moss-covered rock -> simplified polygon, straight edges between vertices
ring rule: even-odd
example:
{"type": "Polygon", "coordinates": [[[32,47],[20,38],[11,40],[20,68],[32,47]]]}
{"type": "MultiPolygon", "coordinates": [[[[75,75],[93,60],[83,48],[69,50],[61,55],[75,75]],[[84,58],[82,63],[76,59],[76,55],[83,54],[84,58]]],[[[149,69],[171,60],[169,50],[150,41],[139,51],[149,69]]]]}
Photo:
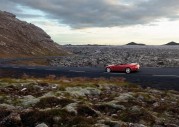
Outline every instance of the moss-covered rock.
{"type": "Polygon", "coordinates": [[[46,108],[58,107],[60,107],[58,106],[63,107],[69,104],[74,102],[75,101],[65,98],[61,98],[61,99],[57,97],[47,97],[45,98],[41,98],[35,105],[35,107],[39,108],[43,108],[41,109],[46,108]]]}
{"type": "Polygon", "coordinates": [[[179,91],[166,91],[152,89],[150,88],[144,89],[126,82],[121,82],[117,80],[97,79],[92,79],[74,78],[69,79],[65,78],[66,79],[31,79],[25,80],[17,79],[19,80],[11,79],[0,79],[0,102],[0,127],[20,127],[18,126],[27,127],[34,127],[45,123],[49,127],[86,127],[112,127],[116,126],[129,127],[129,126],[136,127],[155,126],[153,127],[166,126],[175,126],[179,125],[179,91]]]}

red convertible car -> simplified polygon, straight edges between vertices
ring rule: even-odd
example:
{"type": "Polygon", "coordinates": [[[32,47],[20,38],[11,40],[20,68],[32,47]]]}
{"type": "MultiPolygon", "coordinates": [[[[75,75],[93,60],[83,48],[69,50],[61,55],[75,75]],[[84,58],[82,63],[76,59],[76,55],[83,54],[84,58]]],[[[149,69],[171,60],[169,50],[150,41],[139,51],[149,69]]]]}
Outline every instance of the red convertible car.
{"type": "Polygon", "coordinates": [[[140,67],[141,66],[137,63],[131,63],[129,64],[122,64],[110,65],[106,66],[106,72],[109,72],[107,73],[114,71],[112,72],[116,71],[119,71],[129,73],[136,71],[138,71],[140,67]]]}

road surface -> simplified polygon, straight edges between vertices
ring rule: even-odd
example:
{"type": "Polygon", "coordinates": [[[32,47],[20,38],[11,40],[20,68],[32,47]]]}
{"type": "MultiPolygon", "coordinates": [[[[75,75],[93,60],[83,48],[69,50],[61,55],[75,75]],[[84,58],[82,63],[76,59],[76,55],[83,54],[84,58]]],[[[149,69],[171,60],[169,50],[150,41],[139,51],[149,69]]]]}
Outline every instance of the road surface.
{"type": "Polygon", "coordinates": [[[28,75],[31,75],[39,77],[45,77],[52,74],[57,76],[76,77],[87,77],[92,78],[103,77],[107,78],[114,77],[122,77],[126,78],[126,80],[135,84],[139,84],[143,87],[150,87],[162,89],[169,89],[178,90],[179,92],[179,68],[141,68],[139,72],[129,74],[121,73],[108,73],[104,71],[104,68],[96,67],[55,67],[31,66],[25,66],[9,65],[1,64],[0,66],[0,74],[1,78],[3,75],[1,72],[3,70],[8,72],[9,71],[14,71],[13,76],[16,77],[25,73],[28,75]]]}

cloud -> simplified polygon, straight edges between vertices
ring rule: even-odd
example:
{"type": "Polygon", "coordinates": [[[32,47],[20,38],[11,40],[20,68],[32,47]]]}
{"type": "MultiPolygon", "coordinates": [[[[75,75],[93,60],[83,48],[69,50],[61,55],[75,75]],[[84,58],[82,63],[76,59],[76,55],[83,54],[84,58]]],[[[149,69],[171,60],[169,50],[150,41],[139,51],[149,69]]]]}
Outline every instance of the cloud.
{"type": "Polygon", "coordinates": [[[0,9],[0,10],[5,11],[12,12],[10,13],[19,12],[21,11],[15,7],[16,3],[15,5],[13,1],[5,0],[1,0],[0,9]]]}
{"type": "Polygon", "coordinates": [[[18,8],[15,8],[19,5],[28,7],[39,10],[45,13],[46,18],[51,19],[57,19],[60,24],[65,24],[73,28],[78,29],[82,28],[105,27],[117,27],[115,26],[123,27],[127,26],[143,24],[147,24],[155,22],[159,19],[166,18],[170,20],[179,20],[173,17],[178,17],[179,9],[179,0],[2,0],[0,7],[0,9],[9,9],[12,13],[13,11],[18,12],[18,8]]]}

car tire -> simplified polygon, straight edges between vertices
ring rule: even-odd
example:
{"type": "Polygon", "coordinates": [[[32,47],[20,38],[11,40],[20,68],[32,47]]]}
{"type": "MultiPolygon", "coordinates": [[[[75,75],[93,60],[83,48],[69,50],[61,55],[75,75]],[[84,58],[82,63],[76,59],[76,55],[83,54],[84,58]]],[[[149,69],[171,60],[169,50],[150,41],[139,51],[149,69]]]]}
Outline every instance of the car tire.
{"type": "Polygon", "coordinates": [[[130,68],[126,68],[125,70],[126,74],[127,74],[131,73],[131,69],[130,68]]]}
{"type": "Polygon", "coordinates": [[[106,68],[106,72],[109,73],[111,72],[111,69],[110,68],[106,68]]]}

